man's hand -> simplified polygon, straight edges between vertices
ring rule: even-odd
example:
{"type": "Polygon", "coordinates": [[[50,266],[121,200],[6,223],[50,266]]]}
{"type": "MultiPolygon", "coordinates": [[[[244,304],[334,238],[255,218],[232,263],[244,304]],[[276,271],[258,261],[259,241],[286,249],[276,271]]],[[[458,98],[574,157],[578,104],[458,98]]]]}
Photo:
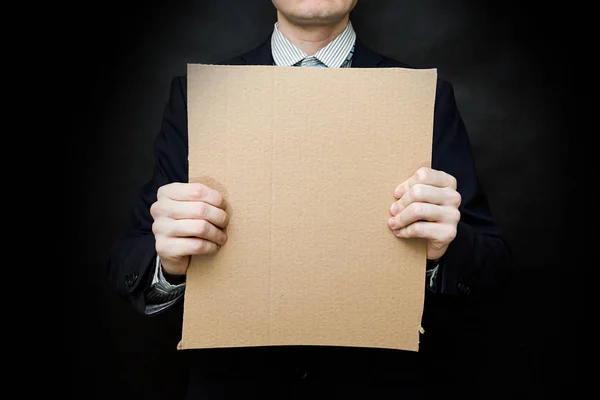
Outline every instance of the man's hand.
{"type": "Polygon", "coordinates": [[[387,224],[398,238],[422,238],[427,239],[427,259],[436,260],[442,257],[451,242],[455,238],[460,215],[458,208],[461,202],[461,197],[457,190],[456,178],[444,172],[427,168],[420,168],[416,173],[397,187],[394,194],[398,200],[392,204],[390,211],[392,215],[387,224]]]}
{"type": "Polygon", "coordinates": [[[156,241],[156,250],[164,270],[169,275],[185,275],[189,265],[191,255],[215,253],[228,239],[223,229],[229,224],[228,216],[226,212],[226,202],[219,192],[204,185],[192,183],[170,183],[159,188],[157,194],[157,200],[151,207],[150,211],[154,221],[152,228],[156,241]]]}

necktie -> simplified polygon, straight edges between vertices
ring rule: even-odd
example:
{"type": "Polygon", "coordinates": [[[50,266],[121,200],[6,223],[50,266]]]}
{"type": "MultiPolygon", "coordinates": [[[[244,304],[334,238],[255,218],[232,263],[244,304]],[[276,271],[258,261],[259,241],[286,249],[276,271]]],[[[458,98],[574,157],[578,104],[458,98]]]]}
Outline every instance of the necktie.
{"type": "MultiPolygon", "coordinates": [[[[293,66],[306,67],[312,67],[327,68],[327,66],[314,56],[308,56],[297,63],[293,66]]],[[[354,51],[354,46],[352,48],[341,67],[350,67],[354,51]]]]}
{"type": "Polygon", "coordinates": [[[308,56],[296,64],[296,66],[305,67],[313,67],[326,68],[326,65],[324,64],[314,56],[308,56]]]}

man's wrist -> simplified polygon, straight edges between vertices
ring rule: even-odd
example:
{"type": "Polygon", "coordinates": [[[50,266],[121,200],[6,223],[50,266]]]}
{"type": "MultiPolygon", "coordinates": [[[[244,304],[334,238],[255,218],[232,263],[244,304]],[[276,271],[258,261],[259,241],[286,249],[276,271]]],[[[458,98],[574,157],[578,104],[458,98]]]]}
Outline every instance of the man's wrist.
{"type": "Polygon", "coordinates": [[[173,285],[178,285],[184,283],[186,280],[186,275],[172,275],[166,272],[162,266],[161,264],[162,274],[166,281],[173,285]]]}
{"type": "Polygon", "coordinates": [[[439,264],[440,262],[440,258],[432,260],[428,259],[427,260],[427,264],[426,269],[429,270],[436,268],[439,264]]]}
{"type": "Polygon", "coordinates": [[[155,276],[154,274],[153,285],[159,282],[163,282],[163,284],[169,285],[175,287],[185,284],[186,279],[186,275],[176,275],[168,273],[165,269],[162,261],[159,255],[157,253],[156,259],[155,276]]]}

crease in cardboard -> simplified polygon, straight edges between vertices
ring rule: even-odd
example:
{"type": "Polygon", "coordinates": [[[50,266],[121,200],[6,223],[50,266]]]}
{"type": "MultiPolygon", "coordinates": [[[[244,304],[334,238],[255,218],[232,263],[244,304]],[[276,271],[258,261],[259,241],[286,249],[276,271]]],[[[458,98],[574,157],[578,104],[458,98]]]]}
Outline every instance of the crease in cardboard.
{"type": "MultiPolygon", "coordinates": [[[[270,342],[272,341],[271,332],[272,321],[273,317],[272,310],[273,286],[273,273],[272,269],[273,251],[273,244],[272,240],[273,236],[273,225],[272,221],[273,209],[273,197],[274,187],[273,176],[274,142],[274,120],[272,116],[270,119],[270,153],[271,157],[270,168],[270,179],[271,183],[270,188],[269,233],[269,241],[270,245],[269,254],[269,299],[268,306],[269,310],[268,336],[270,342]]],[[[275,90],[272,91],[271,110],[271,115],[274,115],[274,110],[277,103],[277,95],[275,90]]],[[[271,84],[273,88],[275,88],[277,75],[277,70],[274,70],[271,84]]]]}

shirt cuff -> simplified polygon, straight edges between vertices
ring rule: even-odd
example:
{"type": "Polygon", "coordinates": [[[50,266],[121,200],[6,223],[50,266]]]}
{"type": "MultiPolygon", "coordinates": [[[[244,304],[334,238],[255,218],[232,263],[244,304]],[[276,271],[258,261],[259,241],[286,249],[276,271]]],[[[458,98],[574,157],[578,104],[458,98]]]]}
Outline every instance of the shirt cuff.
{"type": "Polygon", "coordinates": [[[163,273],[162,266],[160,262],[160,257],[158,254],[156,257],[156,262],[155,269],[151,285],[153,286],[159,283],[164,290],[170,290],[179,288],[185,285],[185,281],[179,284],[172,284],[166,280],[163,273]]]}
{"type": "Polygon", "coordinates": [[[440,264],[438,263],[437,263],[434,268],[433,268],[426,270],[426,285],[428,289],[435,293],[437,293],[437,287],[436,283],[440,264]]]}
{"type": "Polygon", "coordinates": [[[145,293],[146,302],[145,315],[153,315],[165,310],[166,310],[183,298],[185,287],[185,282],[178,284],[172,284],[166,280],[162,271],[162,266],[160,262],[160,258],[157,254],[156,259],[155,270],[150,288],[145,293]]]}

